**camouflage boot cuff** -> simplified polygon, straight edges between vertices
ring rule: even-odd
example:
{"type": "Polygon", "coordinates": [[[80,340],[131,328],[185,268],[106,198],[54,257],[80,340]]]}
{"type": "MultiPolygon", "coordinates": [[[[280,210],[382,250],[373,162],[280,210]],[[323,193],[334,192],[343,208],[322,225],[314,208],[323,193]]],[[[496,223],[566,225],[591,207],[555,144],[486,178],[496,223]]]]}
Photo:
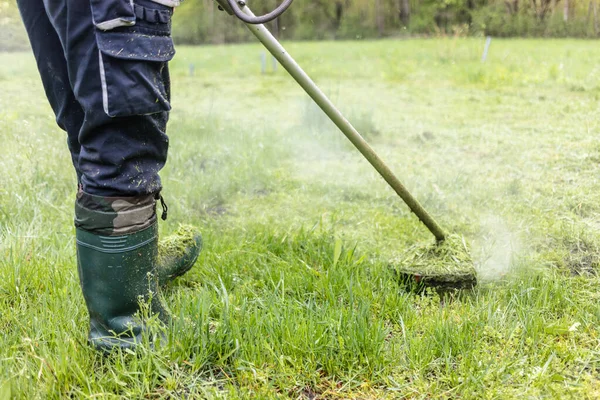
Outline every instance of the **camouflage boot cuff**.
{"type": "Polygon", "coordinates": [[[92,195],[79,190],[75,206],[75,224],[76,228],[95,234],[109,236],[120,236],[135,233],[145,229],[156,223],[157,219],[156,214],[156,202],[154,194],[134,197],[105,197],[92,195]]]}

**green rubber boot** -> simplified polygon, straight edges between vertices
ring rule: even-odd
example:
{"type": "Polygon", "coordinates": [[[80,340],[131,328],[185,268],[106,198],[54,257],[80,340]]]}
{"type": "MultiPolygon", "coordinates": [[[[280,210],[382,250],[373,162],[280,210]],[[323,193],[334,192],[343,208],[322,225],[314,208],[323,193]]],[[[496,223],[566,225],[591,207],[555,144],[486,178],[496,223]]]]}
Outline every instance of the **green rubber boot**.
{"type": "Polygon", "coordinates": [[[173,234],[159,242],[158,255],[158,272],[159,284],[163,286],[189,271],[193,266],[198,258],[203,246],[202,238],[199,232],[194,228],[188,225],[180,225],[179,229],[173,234]]]}
{"type": "Polygon", "coordinates": [[[158,255],[158,233],[156,220],[150,226],[138,232],[116,236],[104,236],[80,229],[76,229],[78,270],[82,289],[90,317],[90,328],[89,341],[97,349],[107,352],[115,348],[132,348],[141,341],[141,337],[146,328],[139,314],[141,302],[149,304],[149,314],[158,316],[161,321],[168,322],[168,315],[160,302],[156,262],[158,255]]]}

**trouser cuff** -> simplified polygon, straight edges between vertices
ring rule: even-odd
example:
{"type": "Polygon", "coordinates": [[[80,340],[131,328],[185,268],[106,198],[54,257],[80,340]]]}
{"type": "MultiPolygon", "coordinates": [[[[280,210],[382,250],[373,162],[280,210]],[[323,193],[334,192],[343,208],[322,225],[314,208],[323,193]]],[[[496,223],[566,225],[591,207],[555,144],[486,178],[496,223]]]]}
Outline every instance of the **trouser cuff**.
{"type": "Polygon", "coordinates": [[[145,229],[156,223],[156,205],[155,194],[132,197],[107,197],[92,195],[84,192],[80,190],[77,195],[77,199],[75,205],[75,227],[98,235],[115,236],[120,236],[135,233],[145,229]]]}

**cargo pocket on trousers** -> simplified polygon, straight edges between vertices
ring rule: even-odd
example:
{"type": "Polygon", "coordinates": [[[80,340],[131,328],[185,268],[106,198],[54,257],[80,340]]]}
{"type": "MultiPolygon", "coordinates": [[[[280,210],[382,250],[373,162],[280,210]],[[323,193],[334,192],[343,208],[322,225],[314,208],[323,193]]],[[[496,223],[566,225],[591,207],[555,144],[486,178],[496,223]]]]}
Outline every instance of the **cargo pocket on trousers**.
{"type": "MultiPolygon", "coordinates": [[[[151,114],[170,110],[170,82],[168,64],[175,54],[171,33],[171,22],[172,8],[146,0],[138,0],[131,6],[135,18],[133,26],[122,26],[107,30],[103,30],[96,25],[96,36],[99,53],[99,66],[104,112],[111,117],[120,117],[151,114]]],[[[93,6],[94,14],[96,19],[96,11],[93,6]]],[[[118,1],[112,0],[108,3],[118,1]]]]}

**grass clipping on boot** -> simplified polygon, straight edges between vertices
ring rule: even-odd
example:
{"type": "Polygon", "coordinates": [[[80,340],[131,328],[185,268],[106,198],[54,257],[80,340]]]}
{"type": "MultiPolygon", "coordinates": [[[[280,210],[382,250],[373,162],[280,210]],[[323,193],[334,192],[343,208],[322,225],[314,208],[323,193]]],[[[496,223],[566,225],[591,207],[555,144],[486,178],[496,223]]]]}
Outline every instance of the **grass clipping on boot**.
{"type": "Polygon", "coordinates": [[[395,260],[394,269],[403,283],[415,289],[420,290],[430,287],[440,290],[467,289],[473,288],[477,283],[477,276],[473,261],[467,244],[462,236],[453,234],[448,236],[444,241],[428,245],[415,245],[406,250],[400,257],[395,260]]]}
{"type": "Polygon", "coordinates": [[[158,255],[159,260],[175,259],[183,256],[189,248],[193,248],[196,244],[195,240],[196,230],[193,226],[181,224],[175,232],[159,242],[158,255]]]}

